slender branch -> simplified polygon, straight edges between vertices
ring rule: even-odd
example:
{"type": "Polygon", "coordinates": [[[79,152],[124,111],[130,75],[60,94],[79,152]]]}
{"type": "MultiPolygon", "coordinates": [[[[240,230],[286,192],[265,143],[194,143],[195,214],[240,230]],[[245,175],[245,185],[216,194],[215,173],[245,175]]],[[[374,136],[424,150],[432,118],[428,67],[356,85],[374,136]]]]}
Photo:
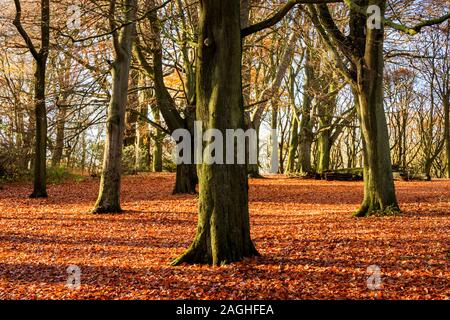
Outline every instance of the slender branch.
{"type": "Polygon", "coordinates": [[[289,0],[285,5],[272,16],[265,20],[242,29],[241,34],[242,38],[252,34],[273,26],[283,19],[295,5],[300,4],[317,4],[336,3],[340,3],[344,0],[289,0]]]}
{"type": "Polygon", "coordinates": [[[393,21],[386,19],[384,19],[384,23],[389,26],[397,30],[401,31],[410,35],[415,35],[419,33],[425,27],[433,26],[444,22],[449,19],[450,19],[450,13],[447,13],[447,14],[440,17],[435,18],[423,21],[412,27],[408,27],[400,24],[394,23],[393,21]]]}
{"type": "Polygon", "coordinates": [[[324,41],[325,44],[332,54],[332,59],[337,69],[350,83],[355,83],[355,75],[349,69],[344,61],[340,55],[338,50],[330,38],[319,20],[317,12],[314,5],[308,5],[308,15],[324,41]]]}
{"type": "Polygon", "coordinates": [[[16,11],[15,20],[14,18],[13,23],[24,40],[29,50],[33,56],[35,60],[39,60],[40,56],[32,42],[32,41],[28,34],[23,27],[21,23],[21,16],[22,12],[21,7],[20,0],[14,0],[16,11]]]}
{"type": "Polygon", "coordinates": [[[142,113],[135,110],[130,110],[131,113],[138,115],[140,119],[145,121],[152,125],[153,126],[161,130],[167,134],[169,135],[171,134],[169,130],[163,127],[157,123],[148,118],[147,116],[142,113]]]}
{"type": "MultiPolygon", "coordinates": [[[[440,17],[435,18],[423,21],[419,23],[414,26],[410,27],[402,24],[396,23],[382,16],[382,20],[384,24],[389,26],[392,28],[410,35],[415,35],[419,33],[422,29],[422,28],[439,24],[444,22],[450,18],[450,13],[446,13],[446,14],[440,17]]],[[[363,7],[356,4],[351,0],[344,0],[344,3],[351,9],[363,15],[368,15],[367,10],[363,7]]]]}
{"type": "Polygon", "coordinates": [[[123,28],[129,25],[134,23],[139,22],[147,18],[149,14],[163,8],[171,2],[174,0],[167,0],[160,5],[159,5],[150,9],[145,12],[139,17],[131,21],[127,21],[118,25],[113,26],[110,31],[99,34],[77,39],[72,36],[68,34],[63,33],[58,30],[58,34],[62,36],[70,39],[73,43],[82,42],[111,35],[123,28]]]}

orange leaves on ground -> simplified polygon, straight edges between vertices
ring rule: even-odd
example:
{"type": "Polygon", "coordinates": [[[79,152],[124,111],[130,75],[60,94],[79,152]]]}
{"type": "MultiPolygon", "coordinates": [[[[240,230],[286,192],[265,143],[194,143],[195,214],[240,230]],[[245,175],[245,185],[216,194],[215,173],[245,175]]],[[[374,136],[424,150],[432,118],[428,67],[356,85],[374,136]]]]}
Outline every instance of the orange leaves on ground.
{"type": "Polygon", "coordinates": [[[450,181],[418,182],[398,182],[397,189],[403,215],[391,217],[352,218],[351,213],[356,210],[362,197],[362,183],[286,179],[280,176],[259,180],[252,180],[250,184],[250,205],[253,240],[262,256],[224,267],[194,266],[170,267],[169,262],[187,247],[195,234],[197,197],[189,195],[173,197],[171,190],[174,179],[173,174],[147,174],[123,178],[123,215],[93,215],[88,213],[95,200],[98,189],[98,181],[90,181],[49,186],[49,199],[28,199],[29,185],[7,185],[0,192],[0,299],[26,298],[31,299],[242,299],[378,299],[447,299],[450,293],[450,181]],[[81,289],[71,289],[66,286],[68,275],[66,269],[70,264],[81,268],[81,289]],[[369,290],[367,286],[367,268],[372,265],[379,266],[381,279],[380,290],[369,290]]]}

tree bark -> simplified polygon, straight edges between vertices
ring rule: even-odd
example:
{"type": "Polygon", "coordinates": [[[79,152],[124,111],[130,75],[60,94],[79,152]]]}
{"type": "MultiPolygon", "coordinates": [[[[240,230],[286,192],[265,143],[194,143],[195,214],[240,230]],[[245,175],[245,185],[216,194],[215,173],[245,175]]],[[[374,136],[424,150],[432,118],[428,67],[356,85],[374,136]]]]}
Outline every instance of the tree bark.
{"type": "MultiPolygon", "coordinates": [[[[121,212],[120,199],[121,173],[121,161],[125,123],[125,116],[129,78],[130,68],[132,36],[133,36],[133,23],[121,28],[120,35],[114,40],[115,52],[115,60],[112,66],[112,94],[110,103],[108,108],[107,131],[107,135],[103,163],[103,171],[101,177],[99,193],[98,198],[92,211],[94,213],[116,213],[121,212]]],[[[125,9],[127,21],[134,21],[136,12],[136,0],[125,0],[125,9]]]]}
{"type": "Polygon", "coordinates": [[[36,64],[35,75],[35,91],[34,95],[35,111],[35,135],[34,170],[34,189],[30,197],[33,198],[47,197],[46,186],[46,161],[47,139],[47,118],[45,98],[46,82],[46,68],[49,51],[50,21],[50,5],[49,0],[41,0],[41,47],[39,51],[34,47],[32,40],[21,24],[21,16],[22,12],[20,0],[14,0],[16,14],[13,23],[24,40],[27,47],[33,57],[36,64]]]}
{"type": "Polygon", "coordinates": [[[310,52],[306,48],[305,59],[305,82],[303,88],[302,117],[300,123],[299,160],[299,172],[307,175],[312,173],[311,158],[311,148],[313,140],[312,125],[311,113],[312,99],[310,91],[311,87],[311,83],[314,76],[314,71],[311,62],[310,52]]]}
{"type": "MultiPolygon", "coordinates": [[[[155,90],[155,95],[159,110],[170,132],[173,132],[178,129],[183,128],[193,132],[194,115],[195,105],[194,98],[190,91],[191,86],[191,82],[194,77],[192,68],[188,67],[189,63],[185,60],[189,57],[182,49],[186,70],[190,70],[186,78],[187,105],[185,111],[185,118],[183,119],[178,111],[174,100],[170,94],[164,82],[162,55],[162,46],[160,34],[160,22],[155,10],[148,14],[148,19],[153,38],[152,48],[151,51],[154,65],[150,66],[147,62],[139,45],[135,45],[135,54],[141,65],[148,74],[154,80],[155,90]]],[[[196,176],[196,169],[193,163],[189,169],[184,166],[179,168],[177,167],[176,180],[172,194],[195,193],[196,184],[198,180],[196,176]]],[[[157,6],[154,0],[148,0],[147,4],[148,10],[157,6]]],[[[191,142],[193,140],[191,135],[191,142]]]]}
{"type": "MultiPolygon", "coordinates": [[[[202,0],[200,6],[199,55],[197,65],[197,119],[202,121],[204,130],[212,128],[220,130],[224,135],[226,129],[233,129],[244,128],[244,115],[242,107],[241,64],[242,58],[240,20],[240,0],[202,0]]],[[[172,263],[176,265],[184,262],[220,265],[238,261],[245,257],[258,254],[250,237],[250,227],[248,205],[248,183],[245,165],[231,164],[202,164],[198,165],[198,172],[200,184],[198,228],[195,238],[188,250],[172,263]]]]}
{"type": "Polygon", "coordinates": [[[36,133],[35,150],[34,173],[34,189],[30,197],[35,198],[47,197],[46,186],[46,161],[47,139],[47,117],[45,99],[45,90],[46,64],[47,56],[39,58],[41,59],[36,63],[35,80],[35,109],[36,133]]]}
{"type": "MultiPolygon", "coordinates": [[[[355,216],[368,216],[376,213],[389,214],[398,212],[399,208],[396,197],[393,179],[387,126],[383,102],[384,98],[383,91],[383,83],[384,61],[383,53],[384,35],[384,28],[367,29],[365,55],[357,67],[357,77],[358,111],[360,118],[363,141],[364,163],[364,199],[360,208],[355,214],[355,216]]],[[[385,6],[385,1],[378,1],[378,3],[384,14],[385,6]]]]}
{"type": "Polygon", "coordinates": [[[321,174],[325,171],[329,169],[330,161],[330,153],[331,147],[330,138],[330,134],[329,130],[325,130],[319,133],[317,144],[317,155],[318,153],[317,162],[317,170],[316,168],[317,173],[321,174]]]}
{"type": "Polygon", "coordinates": [[[62,103],[57,102],[58,114],[57,112],[56,131],[56,136],[55,145],[53,149],[52,160],[52,166],[54,167],[60,165],[63,153],[64,146],[65,126],[66,111],[65,100],[63,100],[62,103]]]}
{"type": "MultiPolygon", "coordinates": [[[[164,135],[163,134],[161,130],[162,129],[156,128],[154,136],[154,145],[152,155],[152,171],[155,172],[162,172],[163,168],[162,153],[162,140],[164,135]]],[[[154,120],[157,124],[160,124],[160,113],[159,109],[153,107],[152,111],[154,120]]]]}
{"type": "Polygon", "coordinates": [[[446,148],[447,173],[447,178],[449,178],[450,180],[450,91],[445,98],[444,103],[444,136],[446,148]]]}
{"type": "Polygon", "coordinates": [[[296,117],[294,116],[292,120],[291,132],[291,136],[289,144],[288,157],[286,169],[286,173],[293,173],[296,171],[295,160],[296,154],[298,147],[298,122],[296,117]]]}
{"type": "Polygon", "coordinates": [[[294,173],[296,169],[295,166],[295,160],[297,152],[299,140],[298,129],[298,116],[296,107],[295,102],[295,73],[292,67],[290,71],[289,82],[289,101],[292,109],[291,132],[288,150],[288,156],[286,168],[286,173],[294,173]]]}
{"type": "MultiPolygon", "coordinates": [[[[334,93],[335,89],[336,89],[334,84],[330,84],[329,91],[331,96],[327,98],[319,109],[319,114],[318,118],[319,126],[319,131],[317,145],[317,167],[316,169],[317,173],[322,174],[324,171],[329,170],[330,164],[330,156],[331,148],[334,142],[332,136],[332,129],[333,123],[332,118],[336,111],[336,96],[334,93]]],[[[335,133],[337,138],[337,136],[340,131],[337,127],[335,133]]]]}

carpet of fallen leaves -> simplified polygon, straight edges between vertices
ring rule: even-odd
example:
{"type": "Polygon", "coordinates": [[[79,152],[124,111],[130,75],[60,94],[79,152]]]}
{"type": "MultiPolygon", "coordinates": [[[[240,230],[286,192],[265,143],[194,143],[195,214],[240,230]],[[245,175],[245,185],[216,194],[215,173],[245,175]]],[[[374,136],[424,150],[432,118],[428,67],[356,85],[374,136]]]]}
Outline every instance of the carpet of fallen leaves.
{"type": "Polygon", "coordinates": [[[193,195],[170,195],[174,179],[173,174],[142,174],[123,178],[123,213],[116,215],[93,215],[88,213],[98,192],[98,180],[49,185],[49,199],[29,199],[30,186],[22,184],[5,185],[0,192],[0,299],[369,299],[373,298],[396,299],[450,299],[450,180],[440,180],[429,182],[396,182],[398,197],[403,211],[401,215],[388,217],[354,218],[350,214],[357,209],[362,196],[362,182],[333,182],[291,179],[279,176],[250,181],[250,201],[252,237],[261,256],[223,267],[195,266],[170,267],[169,262],[189,245],[195,233],[197,196],[193,195]],[[374,291],[367,289],[367,267],[376,264],[381,270],[381,289],[374,291]],[[78,265],[81,269],[81,288],[72,290],[66,286],[68,265],[78,265]]]}

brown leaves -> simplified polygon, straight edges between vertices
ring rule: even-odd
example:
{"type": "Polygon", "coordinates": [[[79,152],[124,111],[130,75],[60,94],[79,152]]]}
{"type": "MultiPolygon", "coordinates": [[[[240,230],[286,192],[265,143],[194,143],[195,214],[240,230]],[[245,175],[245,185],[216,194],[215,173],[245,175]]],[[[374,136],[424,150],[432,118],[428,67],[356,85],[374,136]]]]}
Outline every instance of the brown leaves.
{"type": "Polygon", "coordinates": [[[234,299],[425,299],[448,299],[450,288],[449,252],[450,248],[450,182],[445,180],[430,182],[398,182],[397,187],[403,215],[392,217],[352,218],[351,213],[356,210],[362,197],[362,184],[288,179],[281,177],[251,181],[250,204],[253,240],[262,256],[231,265],[215,268],[204,266],[169,267],[170,260],[187,248],[195,233],[197,200],[195,196],[171,196],[171,190],[174,179],[172,174],[149,174],[123,178],[123,207],[126,211],[119,215],[92,215],[88,213],[95,199],[98,189],[97,180],[49,186],[49,199],[28,199],[29,185],[7,185],[0,192],[0,299],[26,298],[31,299],[234,299]],[[372,264],[381,268],[381,290],[370,291],[367,287],[367,268],[372,264]],[[66,285],[68,275],[66,269],[70,264],[81,267],[81,286],[79,290],[69,289],[66,285]]]}

